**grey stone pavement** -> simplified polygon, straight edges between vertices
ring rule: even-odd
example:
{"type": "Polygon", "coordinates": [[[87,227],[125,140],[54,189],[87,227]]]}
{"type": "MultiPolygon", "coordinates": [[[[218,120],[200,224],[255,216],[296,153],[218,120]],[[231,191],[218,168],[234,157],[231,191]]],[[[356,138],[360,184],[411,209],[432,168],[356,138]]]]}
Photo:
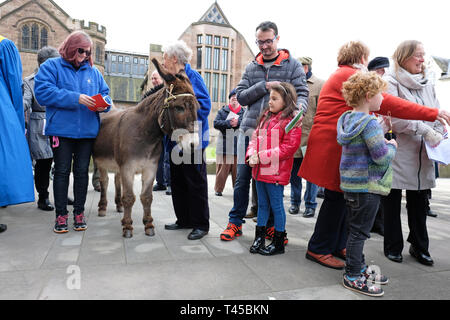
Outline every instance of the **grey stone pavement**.
{"type": "MultiPolygon", "coordinates": [[[[37,209],[34,203],[0,209],[0,223],[8,224],[8,230],[0,236],[0,299],[52,300],[57,299],[119,300],[138,299],[165,300],[355,300],[374,299],[344,289],[341,282],[343,271],[329,269],[305,259],[307,243],[313,231],[316,218],[308,219],[287,214],[287,229],[289,241],[285,254],[271,257],[250,254],[248,250],[253,239],[255,223],[248,219],[243,229],[245,235],[231,242],[220,241],[219,234],[227,225],[228,213],[232,206],[232,186],[229,178],[223,197],[215,197],[213,188],[215,176],[209,176],[209,189],[211,220],[211,228],[208,236],[198,241],[186,240],[190,230],[166,231],[164,225],[175,221],[171,197],[162,192],[155,192],[152,209],[156,227],[156,236],[151,238],[144,235],[141,203],[136,201],[133,215],[135,231],[132,239],[122,239],[120,214],[115,212],[112,182],[109,189],[110,206],[106,217],[97,217],[97,206],[99,195],[90,184],[86,206],[88,230],[80,233],[72,230],[63,236],[53,233],[54,212],[44,212],[37,209]]],[[[365,244],[366,261],[380,267],[382,272],[390,277],[390,283],[384,287],[385,295],[382,299],[424,299],[428,300],[450,299],[450,179],[439,179],[437,188],[433,190],[432,208],[439,217],[427,219],[430,239],[430,251],[435,261],[434,267],[426,267],[415,261],[408,253],[409,245],[405,239],[404,261],[400,264],[389,261],[383,255],[383,238],[375,233],[365,244]]],[[[402,215],[404,238],[407,238],[408,231],[406,215],[404,211],[402,215]]],[[[289,185],[285,190],[285,208],[289,208],[288,195],[290,191],[289,185]]],[[[135,178],[135,191],[140,193],[140,177],[135,178]]],[[[71,217],[69,227],[73,227],[71,217]]]]}

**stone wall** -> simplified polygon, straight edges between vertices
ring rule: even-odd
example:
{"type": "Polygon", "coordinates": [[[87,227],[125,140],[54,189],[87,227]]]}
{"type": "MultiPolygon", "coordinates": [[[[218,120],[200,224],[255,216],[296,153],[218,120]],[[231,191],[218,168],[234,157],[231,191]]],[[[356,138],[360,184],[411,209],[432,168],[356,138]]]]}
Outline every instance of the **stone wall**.
{"type": "MultiPolygon", "coordinates": [[[[95,45],[100,45],[103,53],[106,42],[106,28],[90,21],[86,26],[83,20],[72,19],[69,15],[54,2],[50,0],[12,0],[4,1],[0,6],[0,34],[13,41],[19,49],[21,55],[23,68],[23,78],[32,73],[37,67],[37,51],[22,48],[21,31],[23,25],[35,23],[48,29],[48,45],[57,48],[72,31],[79,30],[83,30],[91,36],[95,45]]],[[[104,73],[104,68],[102,64],[95,64],[100,71],[104,73]]],[[[94,47],[93,54],[95,54],[96,47],[94,47]]]]}

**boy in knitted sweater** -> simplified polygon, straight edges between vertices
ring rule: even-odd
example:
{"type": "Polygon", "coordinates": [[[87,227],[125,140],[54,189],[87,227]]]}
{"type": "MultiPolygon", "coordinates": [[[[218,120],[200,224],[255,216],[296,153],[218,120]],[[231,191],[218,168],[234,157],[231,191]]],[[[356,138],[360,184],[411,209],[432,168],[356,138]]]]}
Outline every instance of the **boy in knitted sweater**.
{"type": "Polygon", "coordinates": [[[342,154],[340,166],[341,186],[348,206],[349,234],[346,249],[346,267],[343,282],[344,287],[371,296],[381,296],[385,293],[380,287],[371,284],[387,284],[388,278],[377,273],[366,265],[363,251],[364,243],[370,236],[370,232],[379,207],[381,196],[389,194],[392,181],[392,170],[389,164],[395,155],[397,144],[395,140],[386,140],[382,129],[375,116],[369,113],[378,111],[383,100],[382,92],[387,88],[387,83],[380,78],[375,72],[357,72],[344,83],[342,92],[348,106],[354,110],[345,112],[338,121],[337,130],[338,134],[337,139],[342,148],[342,154]]]}

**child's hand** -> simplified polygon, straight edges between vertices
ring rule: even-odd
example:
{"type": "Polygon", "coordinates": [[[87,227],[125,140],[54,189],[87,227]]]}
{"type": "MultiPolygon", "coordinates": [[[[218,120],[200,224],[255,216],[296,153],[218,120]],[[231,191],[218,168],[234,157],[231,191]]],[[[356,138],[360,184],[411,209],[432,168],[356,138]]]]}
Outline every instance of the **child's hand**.
{"type": "Polygon", "coordinates": [[[255,151],[253,155],[249,158],[249,166],[253,168],[255,166],[258,164],[259,164],[259,158],[257,152],[255,151]]]}

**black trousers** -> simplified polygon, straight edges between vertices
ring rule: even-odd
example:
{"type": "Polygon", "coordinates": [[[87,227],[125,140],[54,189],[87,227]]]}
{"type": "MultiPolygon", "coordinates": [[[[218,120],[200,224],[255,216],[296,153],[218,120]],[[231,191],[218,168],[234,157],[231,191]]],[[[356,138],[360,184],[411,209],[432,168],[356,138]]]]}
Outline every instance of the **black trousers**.
{"type": "MultiPolygon", "coordinates": [[[[429,241],[426,224],[427,214],[428,190],[416,191],[406,190],[406,204],[408,219],[408,224],[410,231],[407,241],[411,243],[417,250],[428,255],[429,241]]],[[[382,203],[385,215],[384,216],[385,229],[384,242],[384,254],[400,254],[404,246],[401,222],[401,210],[402,190],[396,189],[392,189],[389,195],[382,198],[382,203]]]]}
{"type": "Polygon", "coordinates": [[[50,172],[53,161],[53,157],[48,159],[42,159],[36,160],[34,168],[34,178],[35,186],[39,196],[39,201],[45,201],[49,196],[48,187],[49,189],[50,172]]]}
{"type": "Polygon", "coordinates": [[[199,229],[205,231],[209,231],[209,219],[210,215],[209,211],[208,198],[207,170],[203,155],[205,150],[202,150],[202,155],[196,154],[194,159],[194,154],[191,155],[191,159],[178,164],[171,159],[170,167],[172,196],[172,200],[178,225],[185,227],[191,227],[195,229],[199,229]]]}
{"type": "Polygon", "coordinates": [[[53,149],[55,167],[55,171],[53,183],[53,187],[55,203],[56,215],[67,215],[67,209],[69,181],[69,177],[73,166],[73,173],[74,181],[73,185],[74,199],[74,214],[79,214],[84,212],[89,180],[89,168],[92,151],[95,139],[72,139],[59,137],[59,147],[53,149]]]}
{"type": "Polygon", "coordinates": [[[324,255],[336,253],[346,248],[346,245],[348,237],[348,222],[347,218],[348,211],[343,193],[332,191],[325,189],[325,197],[320,209],[313,234],[308,245],[308,250],[316,254],[322,254],[324,255]]]}

